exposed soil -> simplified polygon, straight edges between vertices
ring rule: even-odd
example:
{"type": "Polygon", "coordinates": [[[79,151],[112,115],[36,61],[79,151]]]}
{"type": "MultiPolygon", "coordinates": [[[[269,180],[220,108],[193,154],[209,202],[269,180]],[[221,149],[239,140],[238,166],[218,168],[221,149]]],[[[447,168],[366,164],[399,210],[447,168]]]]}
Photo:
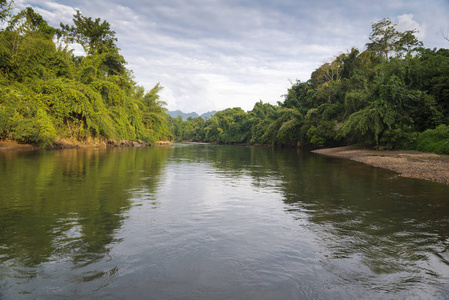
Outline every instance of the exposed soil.
{"type": "MultiPolygon", "coordinates": [[[[105,141],[100,140],[92,139],[82,142],[74,141],[70,139],[58,139],[50,149],[59,149],[82,148],[95,148],[118,147],[137,147],[150,146],[150,144],[144,142],[138,141],[127,141],[123,140],[118,142],[115,142],[111,140],[105,141]]],[[[39,145],[35,144],[20,144],[15,141],[7,140],[0,140],[0,151],[21,151],[40,150],[39,145]]],[[[153,144],[156,145],[170,145],[173,144],[169,141],[158,141],[153,144]]]]}
{"type": "Polygon", "coordinates": [[[338,157],[345,158],[360,162],[373,166],[388,169],[399,173],[401,176],[428,180],[445,184],[449,184],[449,156],[413,151],[401,151],[373,150],[361,148],[353,146],[323,149],[311,151],[320,154],[338,157]]]}
{"type": "Polygon", "coordinates": [[[39,148],[39,146],[38,145],[26,144],[20,144],[14,141],[4,140],[0,140],[0,151],[17,150],[21,151],[34,150],[38,150],[39,148]]]}

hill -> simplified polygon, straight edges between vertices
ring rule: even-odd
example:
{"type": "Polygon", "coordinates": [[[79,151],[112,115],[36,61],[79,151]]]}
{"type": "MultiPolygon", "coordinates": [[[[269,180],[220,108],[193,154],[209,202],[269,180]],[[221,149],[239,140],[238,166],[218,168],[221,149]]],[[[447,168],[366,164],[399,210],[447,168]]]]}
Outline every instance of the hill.
{"type": "MultiPolygon", "coordinates": [[[[185,113],[179,110],[174,110],[176,111],[170,111],[166,112],[173,118],[177,118],[180,115],[182,115],[185,120],[189,118],[189,117],[196,118],[200,116],[195,112],[185,113]]],[[[205,118],[209,118],[215,114],[216,113],[215,109],[214,111],[210,111],[202,114],[201,117],[205,118]]]]}
{"type": "Polygon", "coordinates": [[[213,111],[209,111],[205,113],[202,114],[201,117],[206,118],[210,118],[218,111],[214,110],[213,111]]]}

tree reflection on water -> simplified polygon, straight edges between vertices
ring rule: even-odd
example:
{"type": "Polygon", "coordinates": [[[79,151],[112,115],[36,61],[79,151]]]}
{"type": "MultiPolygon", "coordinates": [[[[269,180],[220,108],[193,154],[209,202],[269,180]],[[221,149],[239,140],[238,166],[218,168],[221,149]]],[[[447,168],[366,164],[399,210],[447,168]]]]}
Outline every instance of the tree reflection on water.
{"type": "MultiPolygon", "coordinates": [[[[118,242],[115,233],[120,227],[126,217],[125,213],[131,206],[129,199],[133,192],[144,186],[146,190],[156,189],[158,177],[166,160],[167,151],[162,148],[141,149],[128,148],[120,149],[65,150],[30,152],[5,152],[0,154],[0,194],[0,257],[3,281],[10,276],[19,278],[24,281],[39,276],[52,276],[52,274],[39,274],[34,267],[47,262],[56,262],[74,269],[85,267],[106,257],[112,244],[118,242]]],[[[105,270],[91,270],[77,280],[89,281],[105,274],[105,270]]],[[[114,269],[106,271],[114,276],[114,269]]]]}

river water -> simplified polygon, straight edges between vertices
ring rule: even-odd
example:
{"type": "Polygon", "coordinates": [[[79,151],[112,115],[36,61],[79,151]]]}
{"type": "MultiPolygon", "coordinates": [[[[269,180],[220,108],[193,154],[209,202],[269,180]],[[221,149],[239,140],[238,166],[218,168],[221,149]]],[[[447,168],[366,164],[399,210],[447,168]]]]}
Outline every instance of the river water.
{"type": "Polygon", "coordinates": [[[295,149],[191,144],[177,144],[167,147],[11,152],[0,152],[0,299],[104,299],[398,299],[449,299],[449,186],[415,179],[400,178],[393,172],[342,159],[327,157],[295,149]]]}

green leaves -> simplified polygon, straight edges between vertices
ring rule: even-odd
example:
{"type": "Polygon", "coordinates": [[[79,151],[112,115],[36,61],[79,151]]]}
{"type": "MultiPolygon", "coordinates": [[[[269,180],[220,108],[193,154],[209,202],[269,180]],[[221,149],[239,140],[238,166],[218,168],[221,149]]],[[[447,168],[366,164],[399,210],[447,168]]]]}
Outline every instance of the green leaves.
{"type": "Polygon", "coordinates": [[[276,106],[258,101],[250,112],[245,112],[240,108],[231,108],[218,112],[209,119],[197,118],[190,118],[184,122],[180,117],[176,119],[170,118],[170,127],[176,140],[188,140],[212,142],[227,144],[242,143],[277,144],[287,145],[296,144],[298,141],[298,134],[303,118],[298,109],[276,106]]]}
{"type": "Polygon", "coordinates": [[[41,108],[37,110],[36,118],[39,125],[39,129],[38,140],[39,144],[43,147],[51,146],[57,135],[57,133],[54,127],[53,123],[51,119],[45,111],[45,110],[41,108]]]}
{"type": "Polygon", "coordinates": [[[42,38],[46,39],[51,40],[57,31],[56,29],[48,25],[48,23],[43,19],[41,15],[35,12],[31,7],[27,7],[16,15],[12,17],[6,29],[8,31],[16,31],[21,35],[30,37],[30,36],[42,38]]]}
{"type": "MultiPolygon", "coordinates": [[[[115,43],[116,39],[107,22],[84,17],[78,11],[74,18],[75,26],[64,25],[62,31],[58,31],[48,25],[44,19],[32,9],[28,8],[7,20],[7,29],[0,32],[0,138],[10,138],[22,142],[35,142],[44,147],[51,146],[58,138],[68,138],[78,142],[91,137],[116,140],[136,140],[155,141],[169,136],[166,123],[165,103],[159,100],[159,91],[163,88],[158,84],[144,96],[145,91],[133,82],[129,71],[125,67],[126,61],[119,53],[115,43]],[[85,46],[87,57],[76,57],[66,48],[56,47],[52,37],[56,33],[68,42],[78,42],[85,46]]],[[[0,9],[7,9],[8,3],[0,0],[0,9]]]]}
{"type": "Polygon", "coordinates": [[[417,144],[416,149],[420,151],[428,152],[432,152],[440,154],[444,154],[449,155],[449,126],[443,124],[434,129],[429,129],[420,134],[417,139],[417,144]]]}
{"type": "Polygon", "coordinates": [[[396,30],[397,24],[393,23],[390,18],[385,18],[380,21],[372,24],[372,31],[369,37],[371,42],[366,44],[367,48],[377,54],[383,56],[387,60],[389,60],[389,54],[394,53],[399,56],[405,52],[409,53],[414,47],[422,46],[422,42],[418,41],[415,35],[418,31],[416,29],[400,32],[396,30]]]}
{"type": "Polygon", "coordinates": [[[5,21],[9,17],[13,7],[13,1],[1,0],[0,1],[0,22],[5,21]]]}
{"type": "Polygon", "coordinates": [[[87,55],[92,55],[99,54],[113,50],[117,50],[115,32],[110,29],[110,24],[106,21],[101,22],[100,17],[94,20],[90,17],[85,17],[78,11],[73,17],[73,21],[76,26],[71,26],[60,23],[61,29],[59,33],[59,37],[63,37],[65,41],[71,43],[75,42],[81,45],[87,55]]]}

